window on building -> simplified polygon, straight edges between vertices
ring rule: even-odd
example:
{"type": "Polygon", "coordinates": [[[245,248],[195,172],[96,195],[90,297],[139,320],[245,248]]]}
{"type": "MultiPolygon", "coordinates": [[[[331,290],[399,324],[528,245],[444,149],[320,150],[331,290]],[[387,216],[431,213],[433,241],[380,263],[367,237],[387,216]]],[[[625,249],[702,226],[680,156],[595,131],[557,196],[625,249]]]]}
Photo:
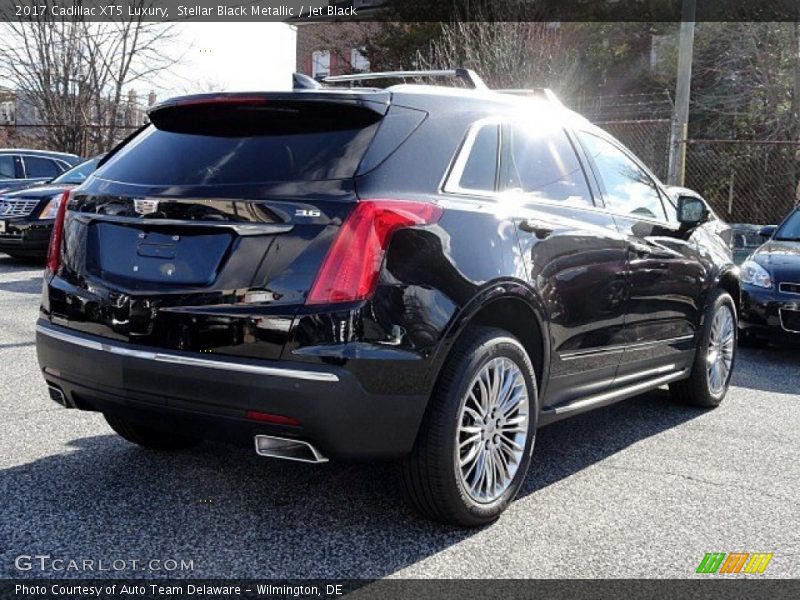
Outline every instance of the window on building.
{"type": "Polygon", "coordinates": [[[312,52],[312,77],[317,78],[323,78],[330,75],[331,57],[330,51],[326,50],[312,52]]]}
{"type": "Polygon", "coordinates": [[[370,67],[370,61],[365,57],[360,49],[355,49],[355,48],[351,50],[351,66],[354,71],[360,72],[364,72],[369,71],[370,67]]]}

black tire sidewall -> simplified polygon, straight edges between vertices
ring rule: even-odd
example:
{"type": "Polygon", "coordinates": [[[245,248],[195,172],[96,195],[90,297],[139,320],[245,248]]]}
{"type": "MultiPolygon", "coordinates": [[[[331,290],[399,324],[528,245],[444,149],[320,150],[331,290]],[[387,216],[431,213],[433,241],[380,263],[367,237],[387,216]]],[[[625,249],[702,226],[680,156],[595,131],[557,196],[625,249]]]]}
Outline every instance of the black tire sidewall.
{"type": "Polygon", "coordinates": [[[727,292],[720,290],[709,307],[703,334],[703,342],[698,352],[695,368],[702,378],[709,401],[714,404],[719,404],[724,398],[729,388],[738,352],[738,344],[739,338],[737,312],[732,298],[727,292]],[[726,306],[731,312],[733,319],[733,332],[734,338],[732,363],[724,385],[718,394],[711,393],[709,377],[706,361],[709,346],[713,319],[721,306],[726,306]]]}

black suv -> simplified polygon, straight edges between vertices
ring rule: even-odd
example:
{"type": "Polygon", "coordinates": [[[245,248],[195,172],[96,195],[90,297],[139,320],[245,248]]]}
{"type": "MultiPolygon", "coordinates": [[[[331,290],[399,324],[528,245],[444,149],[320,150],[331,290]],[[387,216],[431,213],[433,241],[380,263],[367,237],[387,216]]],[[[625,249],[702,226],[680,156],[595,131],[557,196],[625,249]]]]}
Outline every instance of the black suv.
{"type": "Polygon", "coordinates": [[[471,527],[494,520],[513,499],[528,469],[537,427],[668,384],[676,400],[705,407],[717,406],[726,394],[734,361],[739,284],[728,246],[706,224],[706,205],[689,195],[673,202],[655,177],[615,139],[548,97],[528,98],[482,90],[399,84],[390,88],[314,89],[282,93],[203,95],[174,99],[150,110],[151,124],[104,159],[93,176],[61,203],[52,241],[37,333],[38,358],[52,398],[68,407],[102,412],[113,429],[126,439],[149,448],[174,451],[211,438],[253,446],[260,455],[315,462],[337,459],[401,459],[403,480],[412,504],[426,516],[471,527]]]}

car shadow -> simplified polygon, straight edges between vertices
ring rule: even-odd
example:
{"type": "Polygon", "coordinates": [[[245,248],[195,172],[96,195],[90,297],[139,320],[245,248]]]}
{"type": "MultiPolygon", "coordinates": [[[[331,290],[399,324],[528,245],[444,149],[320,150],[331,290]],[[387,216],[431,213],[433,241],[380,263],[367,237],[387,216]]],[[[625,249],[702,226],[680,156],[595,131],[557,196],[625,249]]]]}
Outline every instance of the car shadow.
{"type": "Polygon", "coordinates": [[[7,292],[37,295],[41,294],[42,290],[42,276],[29,277],[29,278],[11,281],[0,281],[0,291],[7,292]]]}
{"type": "Polygon", "coordinates": [[[36,257],[14,257],[1,253],[0,254],[0,266],[3,272],[25,271],[29,271],[32,269],[37,269],[44,270],[45,259],[36,257]]]}
{"type": "MultiPolygon", "coordinates": [[[[382,578],[452,546],[477,533],[422,520],[405,506],[395,464],[338,464],[312,465],[264,459],[247,450],[207,443],[190,451],[162,454],[142,450],[111,434],[72,440],[64,452],[0,471],[0,496],[4,498],[0,534],[5,577],[87,576],[83,573],[16,572],[13,566],[16,555],[44,553],[69,558],[165,558],[193,560],[194,571],[169,573],[173,576],[216,577],[382,578]]],[[[606,458],[636,442],[676,426],[704,412],[667,403],[662,392],[656,392],[543,428],[538,435],[534,464],[520,494],[527,497],[606,458]]]]}
{"type": "Polygon", "coordinates": [[[800,368],[800,346],[780,345],[761,349],[739,348],[739,353],[732,377],[732,382],[734,386],[761,391],[788,394],[796,394],[798,390],[798,378],[787,376],[787,373],[797,373],[800,368]]]}

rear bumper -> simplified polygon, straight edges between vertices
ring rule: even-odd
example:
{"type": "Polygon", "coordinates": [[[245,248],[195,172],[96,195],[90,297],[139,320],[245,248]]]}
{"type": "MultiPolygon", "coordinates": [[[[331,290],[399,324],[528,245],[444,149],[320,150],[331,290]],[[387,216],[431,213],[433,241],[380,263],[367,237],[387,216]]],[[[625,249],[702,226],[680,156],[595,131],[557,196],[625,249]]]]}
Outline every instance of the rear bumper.
{"type": "Polygon", "coordinates": [[[147,348],[87,335],[39,320],[36,338],[38,359],[46,381],[62,390],[69,403],[83,409],[115,413],[154,428],[252,447],[254,436],[261,434],[295,438],[312,442],[330,458],[363,460],[398,458],[411,451],[428,399],[423,396],[374,394],[367,392],[351,371],[335,366],[308,366],[299,362],[217,359],[211,354],[175,352],[155,352],[147,348]],[[273,425],[245,419],[245,413],[250,410],[290,417],[302,423],[299,427],[273,425]]]}
{"type": "Polygon", "coordinates": [[[793,343],[800,343],[800,333],[787,328],[785,323],[781,316],[781,311],[800,311],[800,295],[782,293],[772,290],[765,290],[751,286],[743,286],[742,293],[742,304],[739,325],[741,329],[754,336],[766,338],[775,341],[781,341],[793,343]]]}
{"type": "Polygon", "coordinates": [[[19,255],[42,257],[46,256],[53,225],[53,220],[31,220],[27,218],[5,219],[6,231],[0,234],[0,252],[6,252],[19,255]]]}

